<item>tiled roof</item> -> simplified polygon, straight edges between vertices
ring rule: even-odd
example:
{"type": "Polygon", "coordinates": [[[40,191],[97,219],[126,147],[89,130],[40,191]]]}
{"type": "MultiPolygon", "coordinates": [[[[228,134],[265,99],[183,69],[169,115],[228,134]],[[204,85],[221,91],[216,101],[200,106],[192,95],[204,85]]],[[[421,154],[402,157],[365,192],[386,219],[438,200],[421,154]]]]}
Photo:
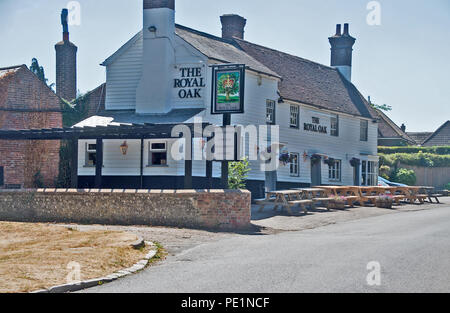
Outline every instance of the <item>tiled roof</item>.
{"type": "Polygon", "coordinates": [[[176,34],[190,44],[196,49],[209,58],[221,62],[243,64],[256,71],[271,75],[271,76],[280,77],[277,72],[272,70],[248,54],[238,47],[235,46],[233,41],[226,40],[206,33],[200,32],[177,24],[176,34]]]}
{"type": "MultiPolygon", "coordinates": [[[[320,108],[362,117],[375,119],[379,116],[354,85],[343,77],[337,69],[314,62],[295,56],[235,38],[231,41],[179,25],[176,25],[176,34],[208,58],[223,63],[238,63],[245,64],[252,70],[273,76],[281,78],[279,89],[282,98],[314,106],[320,108]]],[[[114,54],[105,61],[103,65],[109,64],[142,37],[142,30],[131,39],[114,54]]]]}
{"type": "Polygon", "coordinates": [[[268,67],[282,76],[282,81],[280,85],[280,90],[281,96],[285,99],[292,100],[330,110],[370,118],[376,118],[377,114],[353,84],[348,81],[341,75],[337,69],[314,62],[295,56],[255,44],[242,40],[236,38],[235,40],[244,51],[268,67]]]}
{"type": "Polygon", "coordinates": [[[379,129],[379,138],[400,138],[405,140],[411,144],[415,144],[416,142],[415,140],[402,131],[402,129],[395,124],[389,117],[380,110],[377,110],[377,111],[379,118],[378,131],[379,129]]]}
{"type": "MultiPolygon", "coordinates": [[[[176,25],[176,34],[192,46],[201,53],[210,59],[223,63],[234,63],[245,64],[251,69],[255,71],[279,78],[280,76],[256,60],[234,45],[234,41],[225,40],[219,37],[197,31],[180,25],[176,25]]],[[[142,38],[142,31],[140,31],[112,55],[103,62],[102,65],[106,66],[112,63],[119,56],[123,53],[137,41],[142,38]]]]}
{"type": "Polygon", "coordinates": [[[425,140],[433,134],[432,132],[407,132],[407,135],[415,141],[417,145],[421,145],[425,140]]]}
{"type": "Polygon", "coordinates": [[[425,146],[450,146],[450,120],[445,123],[435,132],[431,135],[424,141],[422,145],[425,146]]]}

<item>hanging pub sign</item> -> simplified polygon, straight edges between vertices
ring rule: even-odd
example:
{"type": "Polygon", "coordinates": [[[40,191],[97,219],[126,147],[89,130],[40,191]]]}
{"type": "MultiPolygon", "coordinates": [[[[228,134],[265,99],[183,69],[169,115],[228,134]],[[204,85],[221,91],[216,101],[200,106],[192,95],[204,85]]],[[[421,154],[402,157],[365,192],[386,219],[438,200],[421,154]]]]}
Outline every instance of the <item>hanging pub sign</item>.
{"type": "Polygon", "coordinates": [[[212,95],[212,109],[211,114],[240,114],[244,113],[244,101],[245,79],[245,65],[241,64],[227,64],[225,65],[213,65],[212,68],[213,77],[212,82],[213,82],[212,95]]]}

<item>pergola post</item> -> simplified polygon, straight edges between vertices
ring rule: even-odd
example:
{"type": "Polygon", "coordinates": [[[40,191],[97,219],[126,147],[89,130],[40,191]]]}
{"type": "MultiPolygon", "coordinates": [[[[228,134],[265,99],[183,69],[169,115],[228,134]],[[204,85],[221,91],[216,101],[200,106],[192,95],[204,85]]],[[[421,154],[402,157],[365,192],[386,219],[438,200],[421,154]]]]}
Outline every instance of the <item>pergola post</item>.
{"type": "Polygon", "coordinates": [[[70,178],[71,183],[70,187],[74,189],[78,189],[78,139],[76,138],[69,141],[72,149],[71,160],[71,168],[70,166],[71,172],[71,180],[70,178]]]}
{"type": "Polygon", "coordinates": [[[193,141],[191,137],[190,141],[191,139],[190,148],[188,143],[186,140],[185,154],[186,152],[185,159],[185,169],[184,184],[184,188],[187,189],[192,189],[193,187],[193,183],[192,178],[193,172],[192,167],[193,163],[192,158],[192,153],[193,141]]]}
{"type": "Polygon", "coordinates": [[[97,139],[96,142],[96,169],[95,184],[95,188],[99,188],[98,189],[102,188],[102,178],[103,158],[103,140],[101,139],[97,139]]]}

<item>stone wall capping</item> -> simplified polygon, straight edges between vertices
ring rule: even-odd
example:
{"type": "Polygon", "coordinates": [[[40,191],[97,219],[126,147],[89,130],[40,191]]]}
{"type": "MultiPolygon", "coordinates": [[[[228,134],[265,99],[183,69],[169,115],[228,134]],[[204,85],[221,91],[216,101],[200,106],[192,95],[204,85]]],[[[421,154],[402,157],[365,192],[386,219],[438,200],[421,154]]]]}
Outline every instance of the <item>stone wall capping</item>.
{"type": "Polygon", "coordinates": [[[112,193],[113,190],[111,189],[101,189],[100,192],[103,193],[112,193]]]}

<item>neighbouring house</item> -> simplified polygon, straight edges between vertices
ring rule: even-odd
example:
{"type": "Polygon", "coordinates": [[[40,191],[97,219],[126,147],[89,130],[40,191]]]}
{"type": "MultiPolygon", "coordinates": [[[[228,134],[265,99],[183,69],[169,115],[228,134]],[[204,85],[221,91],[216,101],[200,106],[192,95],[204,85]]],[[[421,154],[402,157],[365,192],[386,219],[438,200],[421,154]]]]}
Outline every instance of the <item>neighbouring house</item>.
{"type": "Polygon", "coordinates": [[[379,118],[378,129],[378,146],[401,146],[416,145],[416,140],[406,133],[406,127],[404,124],[400,127],[395,124],[385,113],[380,110],[376,110],[379,118]]]}
{"type": "MultiPolygon", "coordinates": [[[[40,129],[45,128],[62,128],[62,115],[59,97],[25,65],[5,68],[0,68],[0,130],[40,129]]],[[[54,186],[58,175],[60,141],[47,141],[35,142],[23,140],[0,140],[0,188],[29,188],[41,185],[54,186]]]]}
{"type": "MultiPolygon", "coordinates": [[[[106,67],[106,83],[90,93],[88,118],[76,125],[77,129],[102,129],[110,127],[132,127],[136,125],[160,125],[193,123],[198,118],[209,124],[221,126],[223,117],[211,114],[212,80],[212,66],[219,64],[245,64],[245,112],[231,116],[231,125],[279,125],[281,142],[289,155],[289,162],[274,172],[261,172],[259,161],[252,161],[248,187],[254,195],[261,197],[265,189],[297,187],[323,184],[352,185],[376,185],[378,173],[377,143],[378,139],[378,116],[351,81],[352,53],[356,39],[349,34],[349,24],[337,25],[336,34],[328,39],[331,45],[331,67],[244,40],[246,19],[236,14],[222,15],[222,38],[175,23],[175,0],[144,0],[143,29],[101,64],[106,67]]],[[[131,135],[129,139],[124,135],[122,139],[79,140],[78,145],[78,187],[133,188],[183,188],[183,177],[188,173],[193,176],[193,188],[207,188],[208,162],[194,160],[190,163],[173,159],[170,152],[176,140],[165,137],[140,140],[131,135]],[[120,151],[126,146],[126,156],[120,151]]],[[[222,173],[220,162],[214,162],[212,174],[216,188],[222,173]]],[[[262,151],[268,147],[245,147],[262,151]]]]}
{"type": "Polygon", "coordinates": [[[450,146],[450,120],[446,122],[433,133],[424,140],[421,144],[421,145],[426,147],[435,146],[450,146]]]}

